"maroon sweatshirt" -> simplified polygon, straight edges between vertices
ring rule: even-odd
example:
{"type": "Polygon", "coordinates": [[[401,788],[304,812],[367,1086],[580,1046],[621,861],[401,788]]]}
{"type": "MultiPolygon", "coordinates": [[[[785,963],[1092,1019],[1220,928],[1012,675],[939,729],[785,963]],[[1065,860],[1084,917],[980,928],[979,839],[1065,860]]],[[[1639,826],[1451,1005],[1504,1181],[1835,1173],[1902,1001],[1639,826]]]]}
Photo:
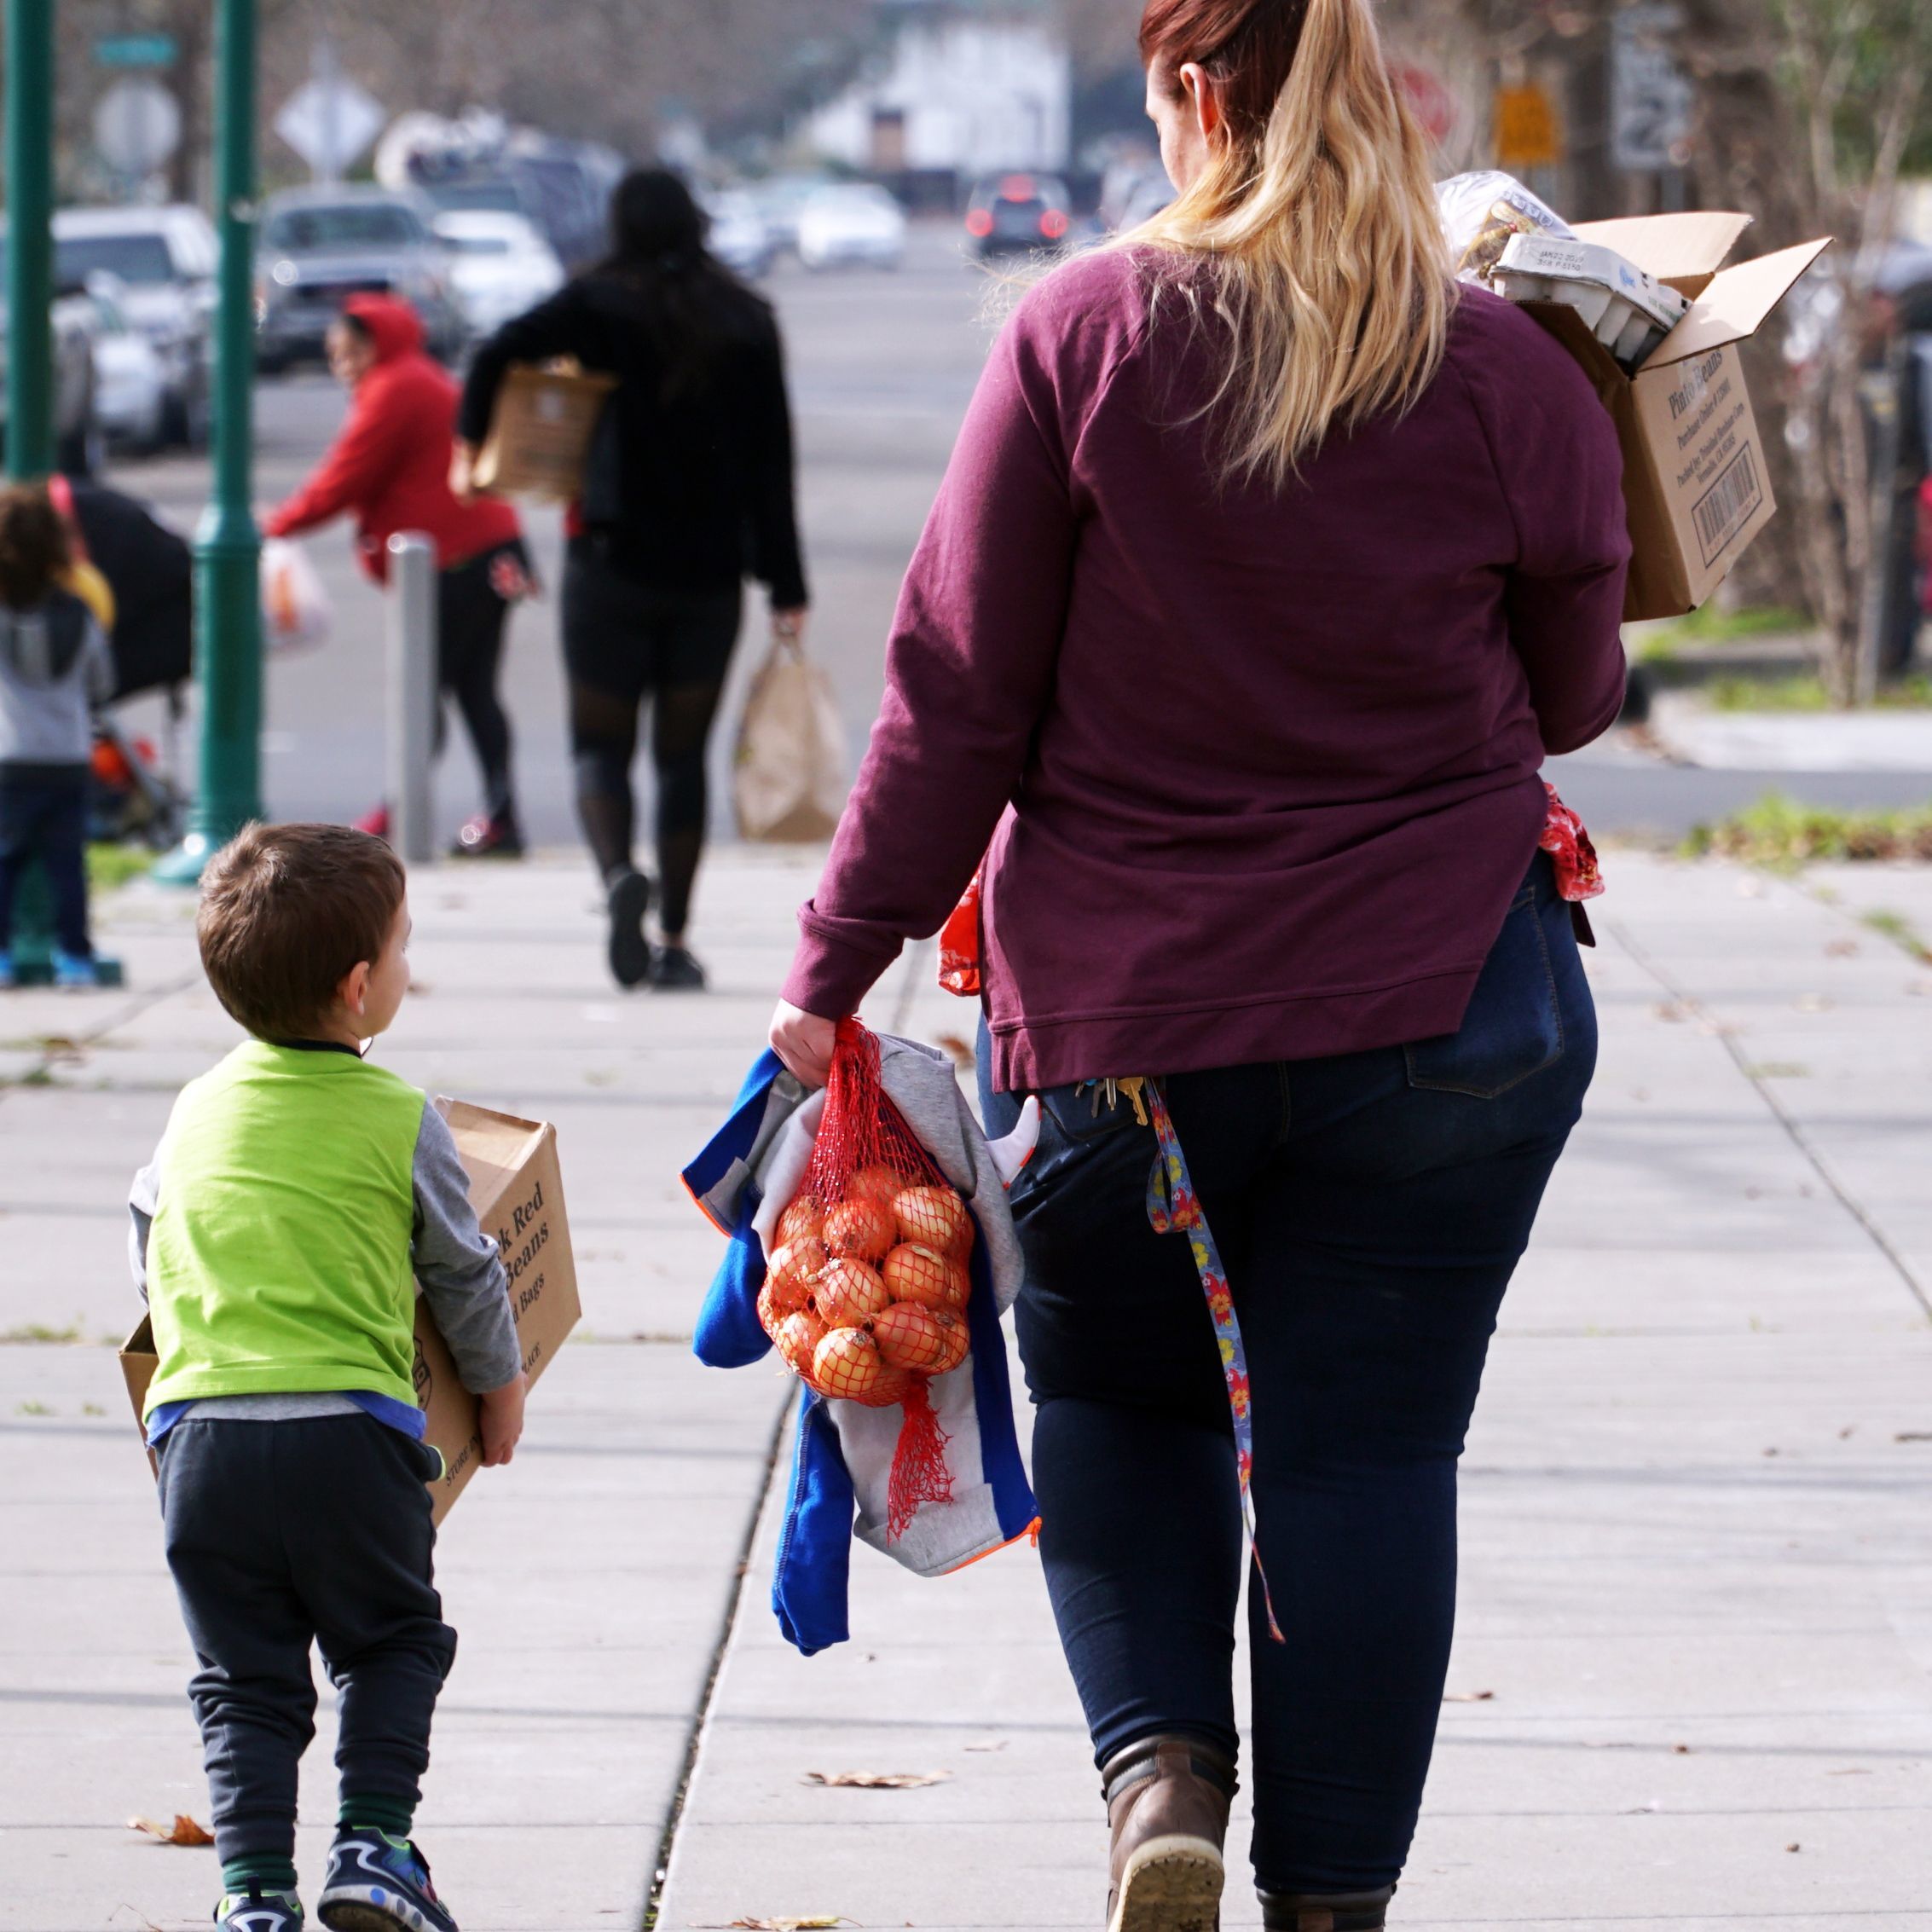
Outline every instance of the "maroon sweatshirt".
{"type": "Polygon", "coordinates": [[[849,1013],[908,940],[935,933],[986,853],[983,979],[1000,1090],[1364,1050],[1455,1030],[1543,824],[1542,758],[1589,742],[1615,719],[1624,685],[1619,628],[1628,549],[1615,430],[1578,366],[1529,317],[1483,292],[1462,290],[1443,370],[1412,411],[1332,436],[1286,490],[1218,486],[1200,405],[1213,379],[1212,346],[1171,303],[1149,324],[1144,264],[1105,252],[1061,268],[1025,298],[993,349],[900,595],[879,720],[803,928],[785,997],[828,1018],[849,1013]]]}

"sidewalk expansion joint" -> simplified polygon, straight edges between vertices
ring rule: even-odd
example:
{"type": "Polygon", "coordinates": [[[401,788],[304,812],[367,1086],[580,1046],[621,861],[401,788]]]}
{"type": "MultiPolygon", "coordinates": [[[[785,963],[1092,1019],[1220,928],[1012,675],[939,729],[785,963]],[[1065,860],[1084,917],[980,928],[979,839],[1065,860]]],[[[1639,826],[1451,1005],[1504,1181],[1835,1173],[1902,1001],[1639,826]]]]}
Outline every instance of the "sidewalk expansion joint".
{"type": "Polygon", "coordinates": [[[780,1404],[766,1450],[763,1472],[749,1509],[745,1530],[738,1551],[720,1630],[694,1710],[676,1785],[670,1800],[655,1854],[641,1925],[642,1932],[656,1932],[675,1842],[703,1744],[720,1675],[738,1627],[761,1524],[778,1472],[786,1430],[795,1407],[789,1385],[785,1400],[780,1404]]]}
{"type": "Polygon", "coordinates": [[[1605,921],[1605,927],[1634,963],[1686,1011],[1708,1024],[1738,1070],[1839,1204],[1869,1238],[1928,1317],[1932,1317],[1932,1296],[1872,1215],[1843,1183],[1794,1116],[1746,1056],[1733,1028],[1725,1026],[1697,995],[1669,976],[1619,922],[1605,921]]]}

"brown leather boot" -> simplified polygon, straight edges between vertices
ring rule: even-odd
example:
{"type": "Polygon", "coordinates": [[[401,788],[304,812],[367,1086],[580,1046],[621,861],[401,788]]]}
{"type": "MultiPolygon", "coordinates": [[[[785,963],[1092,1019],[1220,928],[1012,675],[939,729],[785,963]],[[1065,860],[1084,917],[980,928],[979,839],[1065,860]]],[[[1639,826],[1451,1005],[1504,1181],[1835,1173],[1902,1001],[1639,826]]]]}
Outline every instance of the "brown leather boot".
{"type": "Polygon", "coordinates": [[[1386,1923],[1386,1908],[1397,1889],[1392,1885],[1378,1891],[1325,1895],[1259,1894],[1265,1932],[1381,1932],[1386,1923]]]}
{"type": "Polygon", "coordinates": [[[1184,1737],[1156,1735],[1125,1747],[1102,1768],[1112,1837],[1108,1932],[1218,1932],[1219,1900],[1223,1882],[1222,1848],[1236,1779],[1234,1764],[1213,1746],[1184,1737]]]}

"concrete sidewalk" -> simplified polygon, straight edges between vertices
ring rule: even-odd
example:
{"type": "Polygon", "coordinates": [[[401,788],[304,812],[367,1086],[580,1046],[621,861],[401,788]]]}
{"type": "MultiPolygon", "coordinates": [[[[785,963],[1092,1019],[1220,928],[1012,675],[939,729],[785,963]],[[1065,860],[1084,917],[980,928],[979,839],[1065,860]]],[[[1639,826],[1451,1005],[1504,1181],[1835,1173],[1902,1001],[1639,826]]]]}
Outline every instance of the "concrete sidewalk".
{"type": "MultiPolygon", "coordinates": [[[[1836,901],[1732,869],[1614,855],[1591,966],[1605,1030],[1599,1085],[1508,1304],[1465,1469],[1461,1632],[1428,1806],[1397,1923],[1932,1928],[1932,970],[1860,917],[1880,910],[1932,933],[1932,874],[1845,870],[1836,901]]],[[[1105,1847],[1094,1779],[1032,1554],[1022,1547],[933,1585],[856,1553],[853,1644],[807,1663],[783,1648],[767,1609],[772,1455],[787,1389],[772,1373],[702,1371],[684,1343],[719,1244],[684,1200],[674,1171],[721,1114],[761,1036],[811,862],[726,851],[708,872],[700,917],[719,991],[702,1001],[617,998],[602,977],[593,894],[576,862],[428,873],[414,893],[419,987],[383,1056],[420,1084],[557,1121],[585,1304],[584,1328],[540,1388],[517,1463],[477,1481],[448,1521],[438,1565],[463,1647],[443,1705],[421,1833],[466,1932],[637,1926],[697,1730],[658,1923],[673,1929],[836,1913],[865,1926],[1054,1927],[1096,1922],[1105,1847]],[[945,1771],[946,1782],[904,1792],[818,1788],[807,1773],[945,1771]]],[[[219,1054],[233,1033],[198,979],[184,903],[137,891],[104,922],[130,974],[123,995],[9,995],[3,1004],[0,1291],[0,1928],[23,1932],[203,1925],[217,1886],[211,1854],[151,1847],[124,1829],[129,1815],[207,1814],[182,1685],[190,1666],[111,1348],[131,1322],[119,1202],[180,1082],[219,1054]]],[[[969,1011],[929,991],[929,957],[882,986],[868,1017],[904,1033],[966,1033],[969,1011]]],[[[326,1701],[305,1793],[303,1862],[312,1894],[333,1801],[326,1701]]],[[[1228,1923],[1259,1916],[1236,1887],[1228,1923]]]]}

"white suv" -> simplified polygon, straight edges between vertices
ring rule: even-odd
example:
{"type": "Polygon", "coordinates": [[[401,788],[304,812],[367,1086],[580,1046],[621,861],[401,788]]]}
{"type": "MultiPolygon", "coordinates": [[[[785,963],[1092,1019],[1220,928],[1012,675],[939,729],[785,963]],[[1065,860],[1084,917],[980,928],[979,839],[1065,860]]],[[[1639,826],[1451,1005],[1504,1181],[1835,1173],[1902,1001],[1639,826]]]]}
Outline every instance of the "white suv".
{"type": "Polygon", "coordinates": [[[181,205],[157,207],[66,208],[55,214],[55,282],[63,288],[84,286],[91,276],[104,272],[118,279],[119,305],[130,323],[152,344],[161,362],[165,388],[163,440],[196,446],[205,441],[209,419],[211,319],[218,245],[213,227],[199,208],[181,205]]]}

